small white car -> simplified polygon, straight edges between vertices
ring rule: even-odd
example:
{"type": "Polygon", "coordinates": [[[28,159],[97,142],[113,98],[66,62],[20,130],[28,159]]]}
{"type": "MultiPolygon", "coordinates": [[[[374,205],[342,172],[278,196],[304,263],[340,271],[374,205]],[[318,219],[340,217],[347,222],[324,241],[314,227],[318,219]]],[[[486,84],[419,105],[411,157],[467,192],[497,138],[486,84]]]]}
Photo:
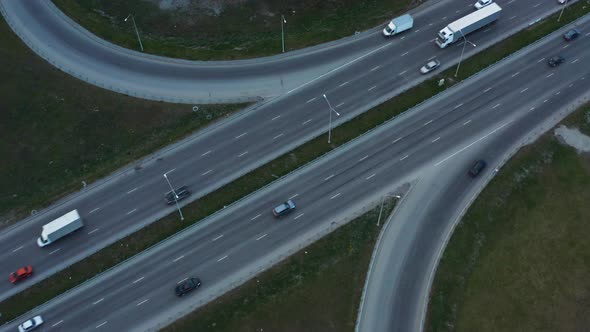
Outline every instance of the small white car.
{"type": "Polygon", "coordinates": [[[476,9],[480,9],[489,5],[494,2],[492,1],[494,0],[478,0],[474,5],[476,9]]]}
{"type": "Polygon", "coordinates": [[[422,74],[426,74],[432,71],[440,66],[440,61],[438,60],[433,60],[431,61],[430,61],[423,66],[421,67],[420,71],[422,74]]]}
{"type": "Polygon", "coordinates": [[[36,316],[24,322],[18,326],[18,328],[19,332],[26,332],[31,331],[43,324],[43,320],[41,316],[36,316]]]}
{"type": "Polygon", "coordinates": [[[565,4],[567,1],[568,0],[557,0],[559,4],[565,4]]]}

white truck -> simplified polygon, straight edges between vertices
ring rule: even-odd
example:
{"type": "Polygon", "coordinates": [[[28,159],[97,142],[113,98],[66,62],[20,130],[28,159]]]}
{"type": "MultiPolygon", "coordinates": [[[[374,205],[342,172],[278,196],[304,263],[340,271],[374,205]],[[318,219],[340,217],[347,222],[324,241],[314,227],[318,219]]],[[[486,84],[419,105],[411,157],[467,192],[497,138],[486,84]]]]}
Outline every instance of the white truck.
{"type": "Polygon", "coordinates": [[[392,36],[394,35],[410,29],[413,27],[413,19],[411,15],[407,14],[394,18],[390,22],[383,30],[383,35],[386,37],[392,36]]]}
{"type": "Polygon", "coordinates": [[[441,30],[440,31],[436,40],[436,44],[441,48],[445,48],[450,44],[460,39],[464,36],[485,26],[493,22],[499,18],[502,9],[497,3],[493,3],[483,8],[475,11],[451,23],[441,30]]]}
{"type": "Polygon", "coordinates": [[[42,225],[42,229],[41,236],[37,238],[37,243],[39,247],[44,247],[57,240],[75,231],[84,226],[81,218],[77,210],[73,210],[62,216],[43,226],[42,225]]]}

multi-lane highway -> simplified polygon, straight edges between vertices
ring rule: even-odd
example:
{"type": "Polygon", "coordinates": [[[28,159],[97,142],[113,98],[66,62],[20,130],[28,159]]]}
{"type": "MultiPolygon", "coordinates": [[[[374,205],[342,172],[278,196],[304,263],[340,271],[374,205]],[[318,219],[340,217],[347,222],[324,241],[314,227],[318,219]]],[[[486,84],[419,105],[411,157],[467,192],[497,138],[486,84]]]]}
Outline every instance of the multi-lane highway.
{"type": "MultiPolygon", "coordinates": [[[[322,97],[323,92],[328,95],[333,106],[343,116],[332,119],[337,123],[349,119],[382,101],[421,81],[418,68],[429,59],[438,58],[446,68],[456,62],[461,50],[461,44],[441,50],[432,41],[438,29],[454,19],[473,10],[471,2],[442,2],[415,13],[416,24],[413,30],[397,38],[385,40],[376,32],[363,37],[381,46],[374,48],[348,45],[357,50],[371,52],[356,61],[283,97],[242,113],[202,132],[174,147],[158,153],[135,166],[121,171],[112,177],[93,185],[14,227],[0,233],[0,274],[7,274],[25,263],[35,266],[36,276],[18,286],[0,283],[0,300],[59,270],[167,214],[174,211],[164,204],[162,194],[170,189],[161,175],[167,172],[174,186],[187,185],[194,191],[193,199],[203,195],[326,131],[328,123],[328,108],[322,97]],[[86,226],[82,231],[43,249],[36,247],[35,240],[43,224],[75,207],[82,213],[86,226]]],[[[468,47],[467,55],[481,49],[540,16],[559,8],[555,6],[538,6],[529,1],[500,3],[504,9],[503,17],[490,27],[470,35],[469,39],[478,44],[476,48],[468,47]]],[[[69,36],[67,28],[46,28],[53,37],[40,34],[37,38],[50,40],[64,47],[54,47],[62,52],[89,44],[105,46],[84,34],[78,32],[76,42],[65,43],[68,39],[50,39],[59,36],[69,36]]],[[[37,2],[5,2],[0,2],[6,13],[21,14],[30,12],[37,2]]],[[[170,67],[170,71],[145,69],[144,75],[149,75],[164,88],[168,80],[178,79],[170,67]],[[172,75],[166,79],[157,75],[172,75]]],[[[102,61],[101,65],[117,64],[107,56],[98,59],[95,53],[78,51],[78,56],[72,57],[71,61],[102,61]]],[[[59,25],[60,21],[45,22],[40,17],[41,23],[29,24],[28,34],[36,34],[46,23],[50,26],[59,25]]],[[[123,54],[137,61],[135,53],[126,53],[112,46],[107,48],[119,56],[123,54]]],[[[170,63],[158,58],[162,66],[170,63]]]]}
{"type": "MultiPolygon", "coordinates": [[[[469,193],[470,182],[466,177],[455,182],[455,176],[469,167],[471,155],[461,161],[462,151],[480,149],[485,142],[490,147],[479,152],[493,161],[523,135],[541,123],[563,104],[587,94],[590,86],[590,51],[586,34],[574,42],[568,44],[557,34],[527,50],[460,84],[336,151],[228,208],[190,229],[38,309],[34,313],[43,315],[52,330],[143,330],[159,326],[226,291],[342,222],[380,198],[391,187],[432,172],[431,168],[453,167],[447,182],[441,182],[440,186],[449,189],[459,199],[469,193]],[[181,299],[174,297],[173,288],[178,281],[195,274],[203,280],[203,287],[197,292],[181,299]],[[297,211],[282,220],[273,219],[269,211],[275,204],[291,197],[298,203],[297,211]],[[563,55],[568,61],[557,68],[547,67],[546,59],[556,53],[563,55]]],[[[426,223],[415,224],[406,234],[407,223],[396,236],[407,239],[399,242],[412,249],[396,263],[406,270],[414,263],[413,257],[427,254],[443,241],[431,227],[437,220],[426,208],[426,223]]],[[[399,295],[411,278],[415,278],[417,287],[424,284],[416,271],[395,279],[397,288],[392,292],[399,295]]],[[[401,307],[393,307],[395,317],[403,316],[402,309],[411,308],[420,300],[415,294],[400,294],[411,299],[401,307]]],[[[399,326],[399,330],[413,330],[412,325],[399,326]]],[[[447,201],[452,206],[458,205],[450,195],[447,201]]],[[[588,32],[590,26],[586,22],[579,27],[588,32]]],[[[14,328],[15,322],[1,328],[14,328]]]]}

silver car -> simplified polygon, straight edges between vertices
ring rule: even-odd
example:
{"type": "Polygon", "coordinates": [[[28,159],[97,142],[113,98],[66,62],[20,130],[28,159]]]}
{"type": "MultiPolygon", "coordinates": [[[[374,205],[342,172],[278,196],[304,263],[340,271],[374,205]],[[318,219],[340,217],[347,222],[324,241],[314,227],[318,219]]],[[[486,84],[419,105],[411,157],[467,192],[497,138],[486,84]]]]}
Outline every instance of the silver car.
{"type": "Polygon", "coordinates": [[[420,71],[422,74],[426,74],[439,67],[440,65],[440,61],[438,60],[433,60],[421,67],[420,71]]]}
{"type": "Polygon", "coordinates": [[[18,328],[19,332],[26,332],[31,331],[43,324],[43,320],[41,316],[36,316],[24,322],[18,326],[18,328]]]}

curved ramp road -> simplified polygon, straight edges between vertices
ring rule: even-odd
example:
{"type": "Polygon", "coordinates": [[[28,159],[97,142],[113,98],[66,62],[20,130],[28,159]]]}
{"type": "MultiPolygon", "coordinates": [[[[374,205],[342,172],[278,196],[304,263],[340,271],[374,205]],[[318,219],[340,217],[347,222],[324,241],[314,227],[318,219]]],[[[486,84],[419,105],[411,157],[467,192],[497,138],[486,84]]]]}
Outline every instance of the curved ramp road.
{"type": "MultiPolygon", "coordinates": [[[[109,244],[174,211],[174,207],[166,206],[162,195],[170,189],[162,176],[165,172],[174,186],[188,185],[193,195],[182,203],[206,194],[326,131],[328,123],[328,108],[322,96],[325,92],[329,97],[332,105],[342,116],[332,118],[335,125],[353,117],[425,78],[417,72],[423,61],[416,64],[417,59],[439,58],[445,67],[452,65],[460,54],[462,48],[453,46],[441,51],[431,40],[439,26],[445,25],[453,17],[444,17],[414,30],[404,36],[385,41],[379,36],[379,42],[384,43],[379,50],[332,74],[329,80],[319,80],[272,102],[248,110],[197,134],[193,137],[137,163],[138,168],[128,168],[109,178],[92,185],[35,216],[0,233],[0,275],[6,275],[24,264],[34,265],[36,276],[17,285],[0,282],[0,300],[5,298],[87,256],[109,244]],[[41,250],[35,242],[42,225],[75,208],[78,209],[85,221],[85,228],[41,250]]],[[[518,18],[500,21],[485,31],[475,33],[469,38],[481,48],[538,16],[539,12],[530,9],[518,18]]],[[[517,2],[505,5],[505,11],[523,12],[531,3],[517,2]]],[[[454,17],[460,16],[474,9],[459,3],[454,17]]],[[[16,1],[8,3],[35,3],[35,1],[16,1]]],[[[431,15],[433,11],[430,7],[423,15],[431,15]]],[[[471,48],[466,54],[478,50],[471,48]]],[[[337,129],[331,134],[339,135],[337,129]]]]}
{"type": "MultiPolygon", "coordinates": [[[[383,194],[420,175],[427,177],[432,168],[445,168],[437,179],[440,190],[433,189],[432,194],[445,193],[449,206],[457,206],[453,199],[465,197],[471,182],[459,174],[469,167],[475,155],[494,161],[523,136],[555,114],[555,110],[564,105],[564,100],[574,100],[588,94],[590,87],[590,52],[583,37],[562,51],[568,62],[557,68],[549,68],[546,63],[546,53],[564,46],[561,36],[555,35],[417,107],[399,118],[344,146],[317,161],[218,213],[201,223],[122,264],[28,314],[40,314],[45,317],[47,326],[56,331],[135,331],[154,330],[220,295],[352,217],[354,213],[380,201],[383,194]],[[202,279],[203,285],[200,290],[181,299],[174,297],[173,288],[177,282],[195,274],[202,279]],[[297,210],[278,221],[271,216],[270,209],[288,197],[297,201],[297,210]]],[[[388,321],[382,317],[391,317],[400,331],[414,331],[416,316],[406,312],[417,307],[429,274],[405,269],[427,267],[429,260],[415,261],[414,256],[428,255],[444,241],[437,227],[429,227],[439,219],[421,218],[413,224],[403,223],[397,237],[405,240],[392,242],[402,250],[393,262],[399,266],[385,284],[394,285],[388,295],[406,300],[381,307],[382,310],[394,309],[370,321],[388,321]]],[[[26,317],[22,317],[1,327],[1,331],[12,329],[26,317]]],[[[437,201],[425,199],[424,214],[432,215],[429,209],[437,201]]],[[[381,327],[369,327],[368,331],[391,331],[391,326],[381,327]]],[[[365,297],[366,309],[370,297],[365,297]]]]}

